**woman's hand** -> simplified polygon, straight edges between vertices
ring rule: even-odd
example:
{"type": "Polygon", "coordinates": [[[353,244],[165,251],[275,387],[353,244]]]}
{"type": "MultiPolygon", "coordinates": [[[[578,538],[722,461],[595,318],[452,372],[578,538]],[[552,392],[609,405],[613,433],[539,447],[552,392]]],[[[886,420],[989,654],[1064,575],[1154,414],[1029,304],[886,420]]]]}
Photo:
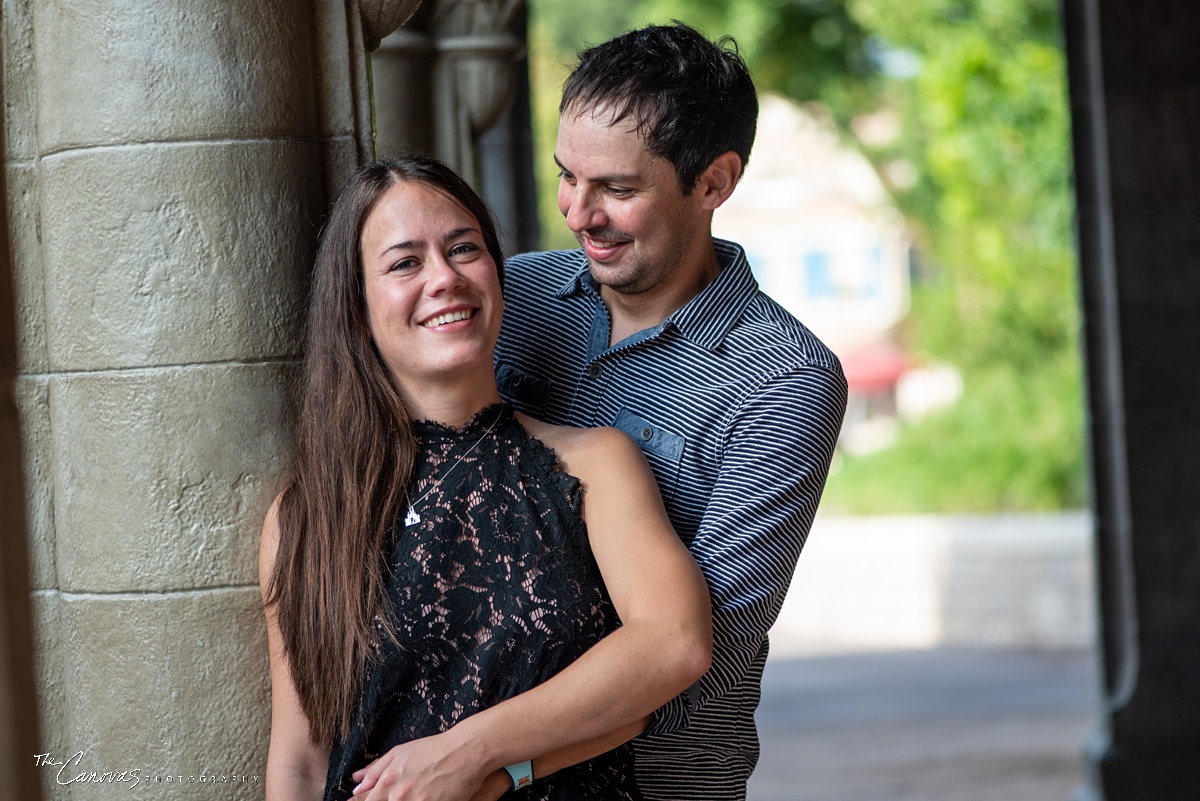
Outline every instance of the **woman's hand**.
{"type": "Polygon", "coordinates": [[[494,796],[478,796],[487,777],[484,767],[466,762],[464,755],[469,752],[448,732],[411,741],[395,747],[366,767],[352,774],[352,778],[358,783],[353,792],[354,801],[455,801],[472,801],[476,798],[490,798],[494,796]]]}

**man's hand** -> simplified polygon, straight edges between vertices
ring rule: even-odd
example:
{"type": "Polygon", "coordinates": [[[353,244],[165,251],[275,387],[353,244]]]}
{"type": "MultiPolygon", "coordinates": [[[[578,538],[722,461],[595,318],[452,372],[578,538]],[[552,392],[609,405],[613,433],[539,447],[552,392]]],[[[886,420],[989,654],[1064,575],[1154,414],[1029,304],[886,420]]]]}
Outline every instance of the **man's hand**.
{"type": "Polygon", "coordinates": [[[462,749],[456,748],[448,732],[412,741],[395,747],[366,767],[352,774],[352,778],[359,784],[354,788],[353,801],[472,801],[500,796],[480,796],[487,775],[483,765],[465,763],[461,755],[462,749]]]}

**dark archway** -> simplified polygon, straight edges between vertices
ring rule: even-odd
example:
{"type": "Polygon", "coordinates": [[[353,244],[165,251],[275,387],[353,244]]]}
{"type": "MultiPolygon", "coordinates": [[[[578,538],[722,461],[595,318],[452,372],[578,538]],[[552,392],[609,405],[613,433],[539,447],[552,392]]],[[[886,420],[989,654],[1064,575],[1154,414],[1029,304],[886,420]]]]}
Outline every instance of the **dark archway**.
{"type": "Polygon", "coordinates": [[[1195,799],[1200,785],[1200,574],[1200,278],[1200,7],[1178,0],[1064,0],[1073,122],[1095,510],[1103,691],[1100,729],[1088,744],[1090,786],[1082,795],[1111,801],[1195,799]]]}

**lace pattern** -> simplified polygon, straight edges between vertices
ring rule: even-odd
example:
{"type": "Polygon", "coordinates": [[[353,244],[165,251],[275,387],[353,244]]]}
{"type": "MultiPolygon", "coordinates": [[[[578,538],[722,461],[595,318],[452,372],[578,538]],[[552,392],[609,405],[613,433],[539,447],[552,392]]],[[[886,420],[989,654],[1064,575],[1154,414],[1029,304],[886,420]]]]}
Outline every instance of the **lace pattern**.
{"type": "MultiPolygon", "coordinates": [[[[389,591],[399,643],[384,638],[379,620],[379,665],[368,671],[359,716],[348,738],[331,749],[325,801],[349,799],[354,783],[349,775],[399,743],[445,731],[466,717],[546,681],[619,625],[593,557],[581,515],[580,481],[560,470],[554,453],[524,431],[508,405],[487,407],[461,430],[423,421],[414,424],[420,445],[409,496],[421,521],[406,527],[402,512],[392,534],[389,591]]],[[[539,780],[514,795],[524,799],[641,799],[635,786],[631,748],[625,747],[539,780]]]]}

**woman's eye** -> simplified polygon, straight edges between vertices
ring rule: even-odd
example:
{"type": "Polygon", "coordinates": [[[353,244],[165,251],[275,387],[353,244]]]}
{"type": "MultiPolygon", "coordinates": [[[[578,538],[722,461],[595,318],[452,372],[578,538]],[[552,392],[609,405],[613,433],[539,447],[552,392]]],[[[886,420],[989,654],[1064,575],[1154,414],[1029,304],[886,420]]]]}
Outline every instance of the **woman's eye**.
{"type": "Polygon", "coordinates": [[[450,255],[455,256],[461,256],[473,254],[480,249],[473,243],[459,243],[452,247],[450,251],[450,255]]]}
{"type": "Polygon", "coordinates": [[[398,271],[413,269],[417,263],[415,259],[410,258],[406,258],[393,263],[389,269],[392,271],[398,271]]]}

